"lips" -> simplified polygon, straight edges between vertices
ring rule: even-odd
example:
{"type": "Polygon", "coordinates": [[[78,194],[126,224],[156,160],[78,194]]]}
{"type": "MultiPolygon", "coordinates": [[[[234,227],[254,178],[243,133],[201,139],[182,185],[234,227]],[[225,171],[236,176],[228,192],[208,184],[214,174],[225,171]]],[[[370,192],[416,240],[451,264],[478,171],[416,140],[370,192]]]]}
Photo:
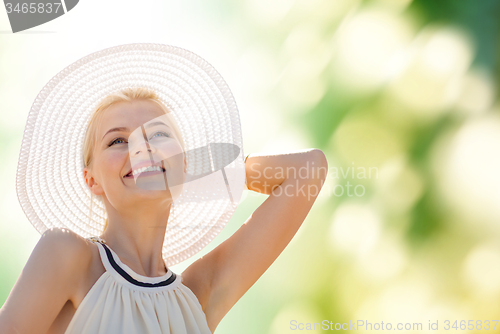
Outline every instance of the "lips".
{"type": "Polygon", "coordinates": [[[164,169],[161,162],[154,163],[152,164],[150,160],[146,160],[148,161],[142,161],[136,164],[128,171],[126,175],[122,176],[125,178],[134,176],[132,174],[133,171],[144,167],[155,166],[161,167],[164,173],[165,171],[165,167],[164,169]]]}

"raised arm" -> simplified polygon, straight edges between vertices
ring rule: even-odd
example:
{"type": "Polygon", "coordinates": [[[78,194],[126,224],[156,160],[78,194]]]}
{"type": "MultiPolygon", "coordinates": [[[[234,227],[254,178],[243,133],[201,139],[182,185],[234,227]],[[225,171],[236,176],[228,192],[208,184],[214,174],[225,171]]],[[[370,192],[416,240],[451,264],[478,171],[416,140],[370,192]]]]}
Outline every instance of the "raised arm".
{"type": "Polygon", "coordinates": [[[201,287],[196,293],[205,312],[209,326],[213,331],[222,318],[243,295],[271,265],[292,239],[306,217],[319,193],[327,174],[327,163],[324,153],[316,148],[287,154],[265,155],[250,155],[245,164],[248,189],[270,195],[234,234],[202,258],[192,264],[183,274],[187,281],[196,281],[192,286],[201,287]]]}
{"type": "Polygon", "coordinates": [[[0,334],[46,333],[66,302],[72,298],[76,289],[84,278],[84,271],[90,265],[91,254],[83,238],[68,230],[55,228],[44,232],[33,251],[5,303],[0,309],[0,334]]]}

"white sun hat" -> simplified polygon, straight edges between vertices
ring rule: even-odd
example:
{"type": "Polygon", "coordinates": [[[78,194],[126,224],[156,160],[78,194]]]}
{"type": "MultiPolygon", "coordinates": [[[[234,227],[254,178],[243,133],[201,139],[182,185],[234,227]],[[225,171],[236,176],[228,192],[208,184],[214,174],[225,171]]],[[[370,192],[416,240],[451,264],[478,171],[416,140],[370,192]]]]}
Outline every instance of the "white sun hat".
{"type": "Polygon", "coordinates": [[[241,125],[238,110],[231,91],[219,73],[203,58],[185,49],[168,45],[144,43],[115,46],[93,53],[69,65],[49,81],[37,96],[30,110],[24,132],[17,169],[16,186],[19,201],[30,222],[41,233],[52,227],[68,228],[86,238],[102,234],[107,214],[101,196],[93,196],[92,211],[90,215],[91,194],[83,176],[83,146],[85,134],[93,112],[104,97],[127,88],[142,87],[154,90],[168,109],[177,123],[185,144],[188,180],[182,187],[182,193],[173,203],[175,208],[169,217],[163,250],[163,256],[168,266],[181,262],[197,253],[218,235],[230,219],[241,199],[245,186],[245,172],[241,125]]]}

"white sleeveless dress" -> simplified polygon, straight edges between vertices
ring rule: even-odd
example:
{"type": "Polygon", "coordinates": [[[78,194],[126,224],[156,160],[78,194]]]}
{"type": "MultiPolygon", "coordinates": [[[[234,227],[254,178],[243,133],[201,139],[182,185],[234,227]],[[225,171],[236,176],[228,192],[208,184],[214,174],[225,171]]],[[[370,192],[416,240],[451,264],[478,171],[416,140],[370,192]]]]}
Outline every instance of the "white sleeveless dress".
{"type": "Polygon", "coordinates": [[[96,237],[87,238],[98,245],[101,260],[106,270],[95,283],[89,291],[77,309],[65,333],[70,334],[177,334],[212,334],[208,326],[206,317],[196,296],[189,288],[182,283],[182,277],[174,273],[169,269],[165,275],[158,277],[148,277],[137,274],[126,265],[122,263],[116,253],[96,237]]]}

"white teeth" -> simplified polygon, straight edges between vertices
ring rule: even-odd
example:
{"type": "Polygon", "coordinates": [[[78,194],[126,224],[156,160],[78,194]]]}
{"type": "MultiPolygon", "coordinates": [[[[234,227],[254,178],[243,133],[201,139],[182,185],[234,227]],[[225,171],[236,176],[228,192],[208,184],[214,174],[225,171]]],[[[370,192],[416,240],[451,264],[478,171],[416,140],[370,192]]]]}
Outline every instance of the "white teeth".
{"type": "Polygon", "coordinates": [[[157,166],[147,166],[149,167],[144,167],[134,170],[133,169],[132,175],[134,176],[144,172],[151,171],[158,171],[163,172],[163,170],[161,167],[157,166]]]}

